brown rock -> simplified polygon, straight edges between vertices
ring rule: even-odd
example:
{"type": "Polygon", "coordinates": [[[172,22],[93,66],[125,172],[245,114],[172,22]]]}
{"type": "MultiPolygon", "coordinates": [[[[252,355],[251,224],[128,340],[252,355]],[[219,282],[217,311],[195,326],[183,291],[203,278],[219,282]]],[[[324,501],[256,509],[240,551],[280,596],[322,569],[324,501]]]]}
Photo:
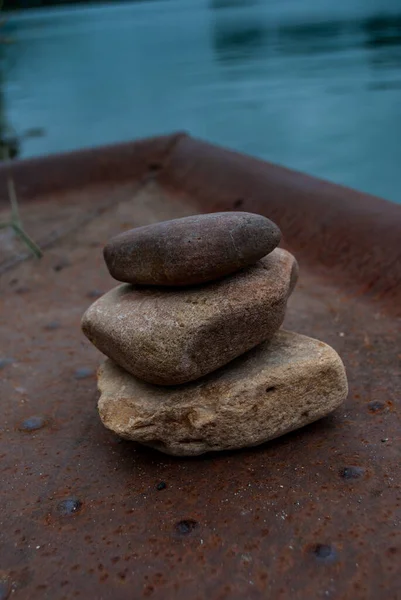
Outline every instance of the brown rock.
{"type": "Polygon", "coordinates": [[[291,254],[281,249],[277,249],[252,267],[215,282],[190,288],[165,290],[160,288],[122,285],[112,290],[99,299],[88,309],[83,318],[82,327],[86,336],[98,349],[135,376],[154,384],[171,385],[185,383],[210,373],[273,335],[280,326],[284,318],[287,299],[297,279],[297,263],[291,254]]]}
{"type": "Polygon", "coordinates": [[[128,231],[111,239],[104,249],[104,257],[111,276],[118,280],[129,283],[147,285],[180,286],[209,282],[230,274],[250,265],[271,252],[279,243],[281,234],[277,226],[268,219],[260,215],[242,212],[227,212],[192,216],[149,225],[128,231]]]}
{"type": "Polygon", "coordinates": [[[322,342],[291,332],[280,331],[273,338],[215,372],[193,383],[172,388],[149,385],[137,379],[108,359],[98,373],[98,384],[101,394],[98,405],[100,416],[105,426],[125,438],[145,444],[172,455],[195,455],[210,451],[225,450],[257,445],[321,418],[337,408],[347,396],[347,379],[341,359],[333,349],[322,342]]]}

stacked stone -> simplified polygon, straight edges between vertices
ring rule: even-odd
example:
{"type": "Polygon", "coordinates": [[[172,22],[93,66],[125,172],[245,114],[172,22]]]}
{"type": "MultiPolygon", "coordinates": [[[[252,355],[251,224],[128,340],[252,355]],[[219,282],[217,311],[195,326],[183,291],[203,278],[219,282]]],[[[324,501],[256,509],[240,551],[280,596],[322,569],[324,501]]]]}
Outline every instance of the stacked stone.
{"type": "Polygon", "coordinates": [[[111,275],[123,284],[111,290],[91,305],[83,317],[82,328],[89,340],[108,358],[98,372],[98,383],[101,394],[98,407],[103,424],[121,436],[175,455],[196,455],[209,451],[224,450],[256,445],[321,418],[339,406],[348,393],[344,367],[337,353],[324,343],[295,333],[279,330],[284,319],[287,301],[296,284],[298,273],[297,261],[290,253],[278,247],[281,235],[277,226],[264,216],[241,212],[230,212],[188,217],[138,228],[116,236],[104,248],[104,257],[111,275]]]}

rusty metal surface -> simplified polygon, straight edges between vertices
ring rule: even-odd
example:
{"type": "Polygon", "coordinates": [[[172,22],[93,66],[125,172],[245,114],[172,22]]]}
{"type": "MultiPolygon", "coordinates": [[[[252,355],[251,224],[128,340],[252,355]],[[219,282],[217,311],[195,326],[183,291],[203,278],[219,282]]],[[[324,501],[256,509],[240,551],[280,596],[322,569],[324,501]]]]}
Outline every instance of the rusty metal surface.
{"type": "MultiPolygon", "coordinates": [[[[22,213],[39,239],[48,235],[44,220],[51,206],[51,225],[68,218],[75,226],[60,230],[60,238],[49,245],[41,262],[30,260],[15,264],[0,276],[0,389],[2,405],[0,432],[1,482],[0,551],[0,598],[61,600],[75,598],[122,600],[138,598],[245,599],[273,598],[392,599],[401,598],[400,386],[399,262],[400,208],[373,198],[366,198],[366,215],[359,205],[360,227],[354,219],[356,193],[316,182],[299,175],[284,171],[180,136],[142,143],[122,152],[117,174],[106,165],[95,171],[103,151],[79,154],[92,176],[88,181],[75,155],[17,164],[14,171],[22,196],[22,213]],[[97,415],[95,369],[102,359],[79,332],[80,315],[94,298],[114,285],[103,263],[101,248],[109,236],[129,227],[201,211],[234,208],[240,207],[273,216],[283,228],[287,244],[300,258],[301,278],[289,305],[285,327],[322,339],[335,347],[345,361],[350,385],[349,399],[333,416],[255,449],[189,459],[172,458],[121,440],[103,428],[97,415]],[[368,239],[375,240],[370,263],[359,269],[368,239]],[[46,160],[54,160],[55,179],[45,183],[46,160]],[[354,239],[348,240],[345,218],[347,197],[354,239]]],[[[7,172],[0,172],[0,189],[7,172]]],[[[117,147],[111,151],[117,165],[117,147]]]]}

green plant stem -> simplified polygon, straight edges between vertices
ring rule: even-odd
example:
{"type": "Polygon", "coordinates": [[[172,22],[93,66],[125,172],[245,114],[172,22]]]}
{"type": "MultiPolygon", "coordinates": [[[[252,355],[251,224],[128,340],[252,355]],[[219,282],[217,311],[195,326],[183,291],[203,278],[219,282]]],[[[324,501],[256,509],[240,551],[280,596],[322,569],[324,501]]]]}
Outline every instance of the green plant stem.
{"type": "Polygon", "coordinates": [[[40,258],[43,256],[41,249],[23,228],[20,218],[17,198],[13,179],[9,178],[7,182],[8,191],[11,207],[11,217],[10,221],[0,223],[0,229],[11,227],[14,231],[24,242],[35,257],[40,258]]]}
{"type": "Polygon", "coordinates": [[[11,219],[12,223],[15,223],[22,229],[17,198],[13,179],[9,178],[7,182],[9,198],[11,203],[12,215],[11,219]]]}
{"type": "Polygon", "coordinates": [[[18,236],[22,239],[31,251],[37,258],[40,258],[44,255],[39,247],[34,241],[24,230],[18,223],[12,222],[11,221],[10,225],[18,236]]]}

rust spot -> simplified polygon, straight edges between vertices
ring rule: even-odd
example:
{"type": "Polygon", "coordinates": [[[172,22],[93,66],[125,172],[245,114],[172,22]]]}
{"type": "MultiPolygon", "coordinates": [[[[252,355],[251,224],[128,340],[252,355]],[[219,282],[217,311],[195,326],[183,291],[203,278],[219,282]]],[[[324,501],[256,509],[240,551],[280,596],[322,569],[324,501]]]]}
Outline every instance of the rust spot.
{"type": "Polygon", "coordinates": [[[144,596],[147,597],[153,594],[154,590],[154,586],[150,585],[147,585],[144,589],[144,596]]]}

